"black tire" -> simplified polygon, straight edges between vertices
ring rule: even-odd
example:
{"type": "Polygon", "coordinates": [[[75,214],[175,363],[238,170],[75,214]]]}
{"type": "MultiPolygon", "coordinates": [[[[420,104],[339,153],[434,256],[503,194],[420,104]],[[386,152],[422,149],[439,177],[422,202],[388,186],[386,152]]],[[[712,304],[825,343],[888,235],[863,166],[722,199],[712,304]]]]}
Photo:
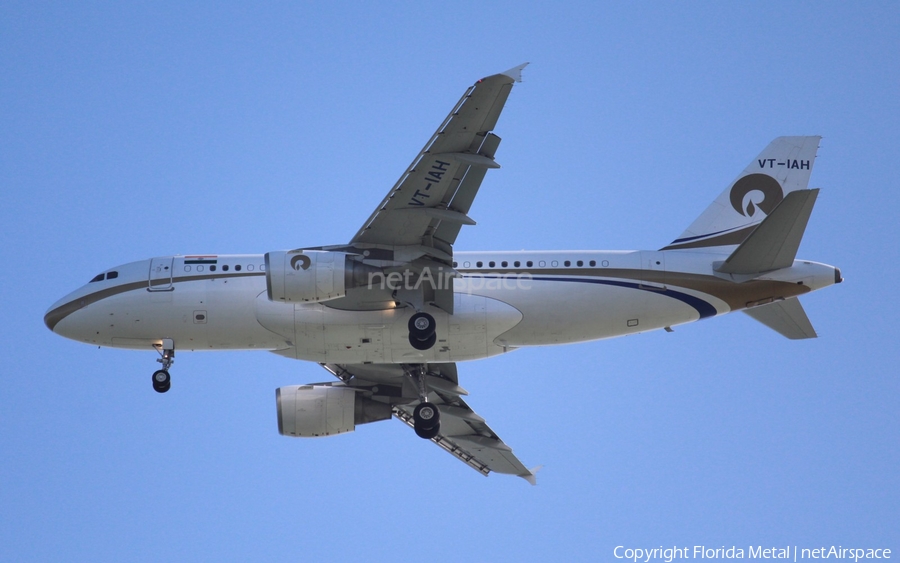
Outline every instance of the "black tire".
{"type": "Polygon", "coordinates": [[[412,347],[418,350],[427,350],[431,348],[436,344],[437,338],[436,334],[432,334],[431,336],[424,340],[419,340],[410,335],[409,340],[412,347]]]}
{"type": "Polygon", "coordinates": [[[153,389],[159,393],[165,393],[170,389],[171,383],[171,379],[169,373],[165,370],[158,370],[153,373],[152,379],[153,389]]]}
{"type": "Polygon", "coordinates": [[[428,338],[436,332],[436,321],[433,316],[427,313],[420,312],[413,315],[408,322],[408,326],[410,338],[422,341],[428,338]]]}
{"type": "Polygon", "coordinates": [[[429,430],[440,425],[440,411],[437,405],[426,402],[422,402],[414,409],[413,418],[416,429],[429,430]]]}
{"type": "Polygon", "coordinates": [[[422,430],[416,427],[415,430],[416,434],[421,438],[429,440],[435,438],[439,434],[440,430],[440,424],[435,425],[437,426],[427,430],[422,430]]]}

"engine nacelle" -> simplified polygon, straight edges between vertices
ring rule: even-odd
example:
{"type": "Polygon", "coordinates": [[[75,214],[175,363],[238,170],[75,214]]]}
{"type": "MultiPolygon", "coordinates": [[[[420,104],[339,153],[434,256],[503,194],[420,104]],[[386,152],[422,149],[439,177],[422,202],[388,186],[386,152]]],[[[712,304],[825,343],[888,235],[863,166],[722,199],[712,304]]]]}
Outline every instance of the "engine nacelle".
{"type": "Polygon", "coordinates": [[[317,437],[327,436],[354,431],[356,425],[389,419],[392,415],[391,406],[365,397],[360,393],[349,387],[301,385],[281,387],[276,390],[276,397],[279,433],[286,436],[317,437]]]}
{"type": "Polygon", "coordinates": [[[369,271],[380,271],[373,267],[348,259],[348,255],[340,252],[320,251],[274,251],[265,254],[267,289],[268,298],[273,301],[290,302],[319,302],[343,297],[348,289],[364,285],[369,271]]]}

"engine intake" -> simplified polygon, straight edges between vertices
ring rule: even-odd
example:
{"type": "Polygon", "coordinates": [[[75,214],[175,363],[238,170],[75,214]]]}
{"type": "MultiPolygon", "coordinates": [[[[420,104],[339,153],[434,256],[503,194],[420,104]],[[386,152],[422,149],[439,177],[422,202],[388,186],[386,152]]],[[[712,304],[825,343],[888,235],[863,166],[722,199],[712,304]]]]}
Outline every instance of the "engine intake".
{"type": "Polygon", "coordinates": [[[348,289],[365,285],[368,281],[367,277],[370,272],[380,272],[377,268],[349,259],[347,253],[324,251],[274,251],[265,254],[267,290],[268,300],[287,302],[317,302],[331,300],[345,296],[348,289]]]}
{"type": "Polygon", "coordinates": [[[278,430],[281,435],[301,437],[320,437],[355,431],[355,425],[389,419],[392,415],[391,406],[368,398],[351,388],[347,387],[302,385],[304,386],[287,386],[276,389],[276,398],[278,418],[278,430]]]}

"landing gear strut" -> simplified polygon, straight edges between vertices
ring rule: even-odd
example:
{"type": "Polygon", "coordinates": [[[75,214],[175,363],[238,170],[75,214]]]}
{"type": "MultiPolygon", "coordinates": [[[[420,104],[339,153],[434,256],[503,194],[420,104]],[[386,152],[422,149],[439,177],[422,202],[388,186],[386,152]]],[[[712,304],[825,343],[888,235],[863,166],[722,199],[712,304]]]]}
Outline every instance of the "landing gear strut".
{"type": "Polygon", "coordinates": [[[410,344],[417,350],[427,350],[433,347],[437,340],[436,333],[436,321],[432,315],[422,312],[418,312],[411,317],[408,324],[410,344]]]}
{"type": "Polygon", "coordinates": [[[170,389],[171,383],[170,375],[168,371],[174,361],[175,350],[174,349],[174,343],[172,339],[164,339],[161,345],[154,345],[161,356],[157,361],[162,364],[162,369],[155,371],[152,376],[152,381],[153,389],[159,393],[165,393],[170,389]]]}
{"type": "MultiPolygon", "coordinates": [[[[427,391],[425,387],[425,377],[426,373],[425,366],[419,366],[416,370],[409,373],[410,377],[416,382],[420,402],[415,408],[413,414],[414,428],[417,435],[424,439],[431,439],[437,436],[440,431],[440,411],[437,405],[427,401],[427,391]]],[[[412,327],[412,320],[410,323],[412,327]]]]}

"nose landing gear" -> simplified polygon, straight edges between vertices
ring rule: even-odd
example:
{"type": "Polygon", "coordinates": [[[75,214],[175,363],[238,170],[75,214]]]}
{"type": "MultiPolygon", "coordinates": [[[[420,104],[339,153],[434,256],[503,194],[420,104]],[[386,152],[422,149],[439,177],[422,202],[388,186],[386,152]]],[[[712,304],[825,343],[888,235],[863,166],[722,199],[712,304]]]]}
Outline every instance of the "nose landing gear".
{"type": "Polygon", "coordinates": [[[158,370],[153,373],[152,380],[153,389],[159,393],[165,393],[170,389],[171,383],[170,374],[165,370],[158,370]]]}
{"type": "Polygon", "coordinates": [[[155,347],[162,357],[156,360],[162,364],[162,369],[155,371],[152,376],[152,381],[153,389],[159,393],[165,393],[170,389],[171,383],[170,375],[168,371],[174,361],[175,350],[174,349],[174,343],[172,339],[163,339],[162,344],[155,345],[155,347]]]}

